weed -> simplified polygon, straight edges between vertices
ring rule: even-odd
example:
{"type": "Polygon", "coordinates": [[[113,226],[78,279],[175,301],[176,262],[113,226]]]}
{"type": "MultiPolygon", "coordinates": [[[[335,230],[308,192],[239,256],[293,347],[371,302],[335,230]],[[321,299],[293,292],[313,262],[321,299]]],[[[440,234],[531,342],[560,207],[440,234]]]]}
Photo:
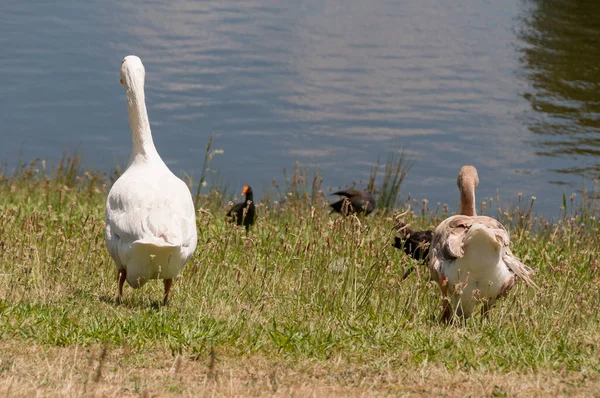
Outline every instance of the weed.
{"type": "MultiPolygon", "coordinates": [[[[286,394],[292,368],[303,377],[301,383],[321,383],[305,369],[336,369],[336,385],[361,387],[360,380],[369,379],[377,386],[407,386],[403,383],[382,383],[382,368],[391,376],[417,381],[431,369],[443,380],[455,380],[454,374],[491,378],[483,391],[488,395],[518,394],[508,378],[527,378],[533,369],[538,374],[567,379],[572,375],[599,374],[600,320],[594,304],[600,301],[600,236],[597,195],[590,194],[581,199],[564,197],[568,212],[554,221],[535,215],[533,200],[518,199],[512,208],[492,210],[492,202],[486,202],[485,210],[497,214],[510,230],[513,252],[536,270],[535,281],[542,289],[536,290],[520,284],[483,319],[476,315],[457,327],[439,325],[439,288],[429,283],[426,268],[416,264],[416,272],[402,282],[404,271],[415,262],[393,247],[393,219],[381,211],[367,218],[329,217],[319,175],[298,167],[287,177],[278,199],[260,203],[260,220],[248,237],[225,220],[222,204],[197,194],[202,207],[197,220],[199,247],[175,283],[171,305],[157,309],[149,298],[159,296],[163,284],[150,282],[140,289],[127,289],[123,306],[112,304],[117,292],[116,271],[104,245],[104,205],[109,177],[83,168],[78,157],[66,159],[50,172],[43,161],[36,160],[0,177],[0,326],[2,342],[16,350],[11,356],[12,363],[0,355],[0,372],[5,380],[12,380],[23,366],[31,371],[40,360],[30,350],[53,349],[57,358],[71,357],[76,347],[106,347],[93,355],[92,366],[74,365],[73,396],[104,387],[107,395],[116,395],[130,386],[139,393],[157,389],[156,379],[136,377],[140,368],[158,366],[155,359],[167,355],[162,362],[169,376],[186,378],[187,366],[202,374],[186,381],[215,380],[215,390],[232,378],[223,369],[250,369],[255,358],[264,358],[252,381],[239,381],[240,385],[257,386],[254,395],[267,391],[286,394]],[[113,366],[130,369],[119,377],[118,388],[110,389],[113,366]],[[209,358],[180,365],[182,358],[204,357],[210,351],[209,358]],[[125,360],[112,358],[122,351],[125,360]]],[[[417,229],[434,226],[451,212],[445,206],[430,207],[418,201],[415,212],[408,212],[404,219],[417,229]]],[[[50,390],[66,379],[56,373],[40,372],[37,383],[50,390]]],[[[163,382],[173,391],[189,391],[170,379],[163,382]]],[[[595,383],[598,379],[592,376],[580,383],[595,383]]],[[[17,388],[7,381],[4,390],[17,388]]]]}

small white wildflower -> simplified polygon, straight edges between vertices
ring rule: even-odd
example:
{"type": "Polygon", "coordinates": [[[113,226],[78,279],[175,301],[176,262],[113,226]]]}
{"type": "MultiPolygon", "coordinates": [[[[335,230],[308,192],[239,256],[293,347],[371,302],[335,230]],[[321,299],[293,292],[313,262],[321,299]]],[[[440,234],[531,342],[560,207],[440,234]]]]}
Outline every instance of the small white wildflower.
{"type": "Polygon", "coordinates": [[[348,263],[348,258],[342,257],[343,258],[334,259],[329,265],[329,270],[334,273],[339,273],[343,272],[346,268],[348,263]]]}

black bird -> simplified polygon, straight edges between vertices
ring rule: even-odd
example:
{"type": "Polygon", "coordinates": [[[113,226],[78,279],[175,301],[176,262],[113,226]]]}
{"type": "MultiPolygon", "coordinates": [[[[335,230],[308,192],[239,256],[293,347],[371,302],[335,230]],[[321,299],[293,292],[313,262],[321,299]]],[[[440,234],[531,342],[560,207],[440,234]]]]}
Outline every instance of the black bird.
{"type": "Polygon", "coordinates": [[[393,246],[404,251],[408,255],[425,263],[428,259],[429,249],[433,236],[433,230],[413,231],[405,224],[399,221],[395,228],[400,236],[396,236],[393,246]]]}
{"type": "Polygon", "coordinates": [[[371,213],[374,209],[376,204],[372,196],[369,192],[359,191],[352,189],[333,192],[331,195],[337,195],[343,198],[328,205],[333,208],[332,212],[337,212],[343,215],[356,214],[363,213],[367,215],[371,213]]]}
{"type": "MultiPolygon", "coordinates": [[[[433,230],[413,231],[405,224],[401,222],[398,222],[395,227],[399,235],[394,238],[393,246],[404,251],[406,255],[410,256],[426,265],[427,265],[430,245],[433,237],[433,230]]],[[[406,279],[414,269],[414,267],[410,267],[405,273],[402,278],[402,280],[406,279]]]]}
{"type": "Polygon", "coordinates": [[[233,221],[237,223],[237,225],[245,225],[247,233],[250,227],[250,226],[254,224],[256,213],[255,205],[253,201],[253,193],[252,189],[248,184],[243,187],[242,195],[245,195],[245,198],[244,202],[238,203],[236,204],[228,211],[227,216],[232,218],[233,221]]]}

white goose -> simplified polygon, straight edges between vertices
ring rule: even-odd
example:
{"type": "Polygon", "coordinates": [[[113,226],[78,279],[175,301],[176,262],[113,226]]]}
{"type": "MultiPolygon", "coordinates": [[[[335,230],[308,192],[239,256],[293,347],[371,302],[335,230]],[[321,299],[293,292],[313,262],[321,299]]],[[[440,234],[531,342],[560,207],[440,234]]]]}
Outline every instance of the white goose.
{"type": "Polygon", "coordinates": [[[124,58],[120,72],[121,82],[125,87],[130,127],[132,131],[132,151],[127,169],[114,184],[109,193],[106,205],[106,245],[119,273],[119,285],[118,302],[120,302],[125,279],[134,288],[139,288],[150,279],[164,279],[164,297],[163,304],[167,304],[173,280],[194,252],[197,242],[197,237],[194,206],[190,192],[186,184],[172,173],[160,157],[153,143],[145,102],[144,88],[145,70],[141,60],[136,56],[131,55],[124,58]]]}
{"type": "Polygon", "coordinates": [[[512,254],[509,248],[510,241],[508,233],[501,223],[490,217],[476,215],[475,204],[475,191],[479,182],[476,169],[472,166],[462,166],[457,181],[460,192],[460,214],[447,218],[435,230],[431,246],[430,267],[432,278],[439,283],[443,298],[443,309],[442,320],[447,321],[453,316],[453,308],[457,315],[467,318],[472,314],[475,305],[479,300],[484,302],[483,313],[485,314],[498,298],[506,294],[514,285],[516,275],[528,284],[535,286],[531,279],[534,271],[512,254]],[[447,299],[450,295],[451,307],[447,299]]]}

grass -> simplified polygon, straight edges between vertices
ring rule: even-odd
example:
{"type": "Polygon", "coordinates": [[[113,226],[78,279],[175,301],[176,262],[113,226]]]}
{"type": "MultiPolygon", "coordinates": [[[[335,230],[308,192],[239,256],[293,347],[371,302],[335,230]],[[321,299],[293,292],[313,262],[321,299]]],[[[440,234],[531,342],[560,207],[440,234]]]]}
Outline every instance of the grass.
{"type": "MultiPolygon", "coordinates": [[[[584,196],[579,204],[565,199],[564,214],[552,222],[535,216],[526,200],[517,201],[514,208],[492,211],[492,200],[482,201],[482,210],[500,218],[510,228],[514,252],[538,272],[535,278],[539,291],[521,284],[494,308],[487,319],[476,316],[459,326],[444,326],[437,321],[440,314],[439,292],[423,267],[403,282],[400,278],[413,261],[391,246],[394,224],[390,214],[379,212],[365,218],[329,216],[319,177],[296,170],[278,190],[280,200],[265,200],[259,207],[259,220],[249,234],[225,221],[222,197],[212,192],[198,195],[198,249],[175,284],[169,307],[159,307],[163,283],[151,282],[136,291],[126,286],[123,305],[114,304],[117,291],[116,271],[104,245],[104,203],[111,177],[81,168],[78,157],[65,157],[61,165],[49,171],[43,162],[34,161],[0,177],[0,394],[53,396],[110,395],[368,395],[437,394],[454,396],[591,395],[600,390],[600,319],[596,308],[600,298],[600,241],[597,202],[584,196]]],[[[446,207],[430,210],[425,205],[405,218],[414,227],[432,227],[447,214],[446,207]]]]}
{"type": "Polygon", "coordinates": [[[391,147],[387,155],[387,160],[383,167],[383,174],[380,188],[376,189],[375,187],[379,170],[381,166],[380,158],[373,167],[370,176],[368,187],[368,191],[374,193],[378,194],[377,208],[388,212],[393,211],[399,200],[401,186],[408,173],[414,164],[414,162],[407,159],[405,150],[398,145],[391,147]]]}

